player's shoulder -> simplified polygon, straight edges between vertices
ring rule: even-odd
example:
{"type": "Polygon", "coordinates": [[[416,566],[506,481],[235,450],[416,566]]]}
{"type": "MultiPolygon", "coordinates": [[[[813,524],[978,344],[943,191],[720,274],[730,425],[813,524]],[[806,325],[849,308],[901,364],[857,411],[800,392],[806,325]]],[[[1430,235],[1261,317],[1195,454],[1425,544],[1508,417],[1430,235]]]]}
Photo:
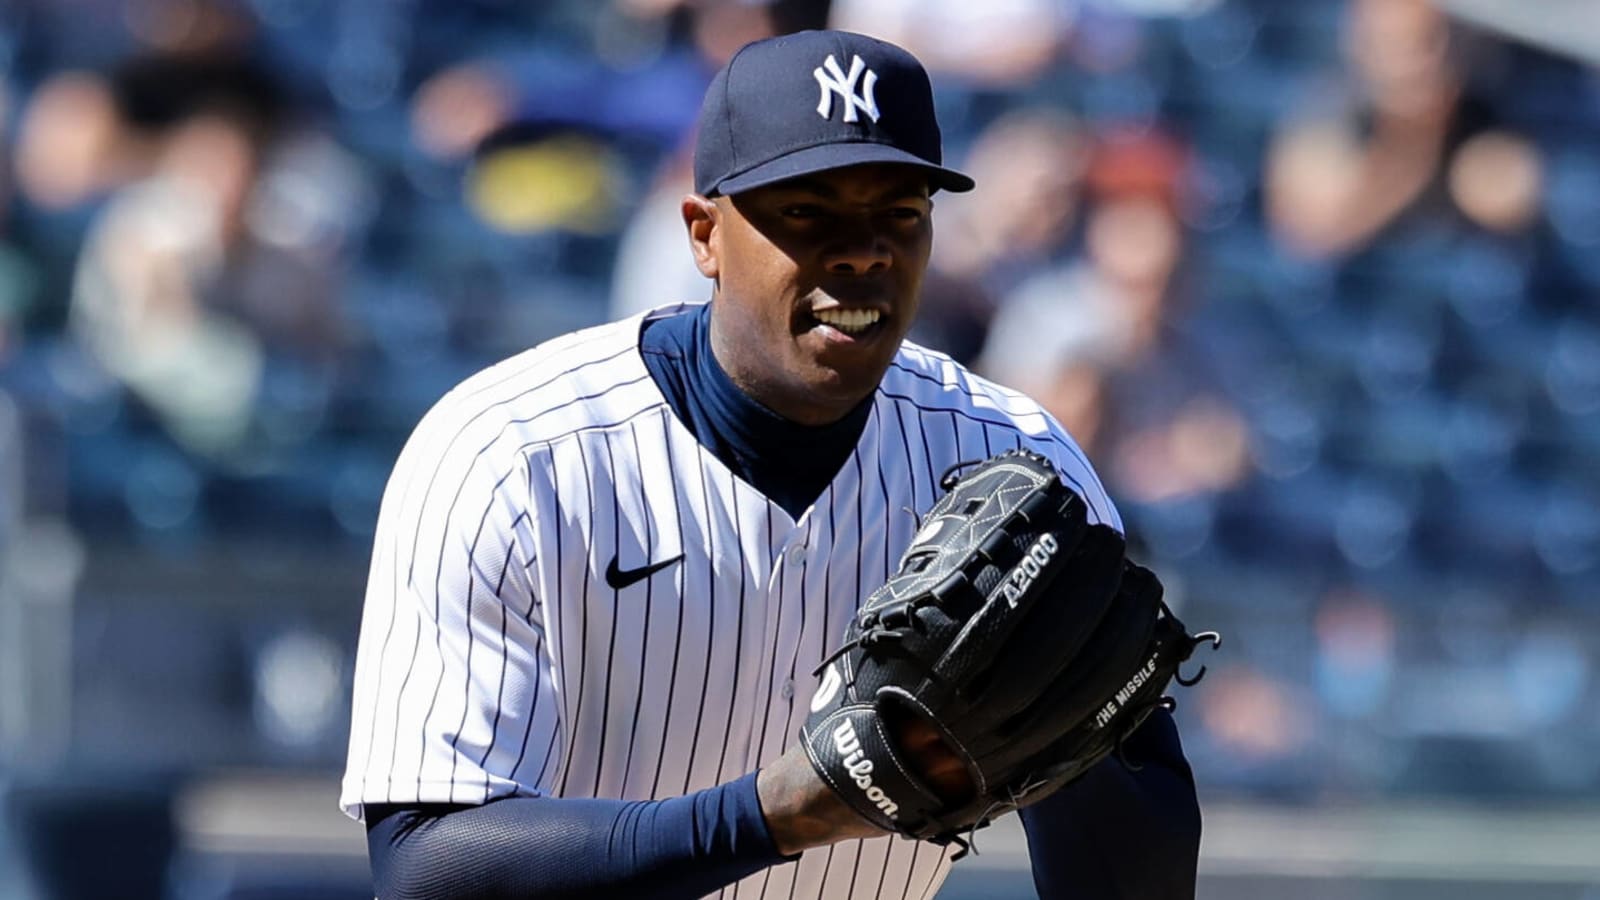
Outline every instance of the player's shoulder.
{"type": "Polygon", "coordinates": [[[881,391],[892,399],[930,410],[964,412],[980,417],[992,425],[1013,427],[1025,433],[1043,433],[1054,421],[1039,403],[1022,393],[977,374],[945,353],[906,340],[902,345],[884,378],[881,391]]]}
{"type": "Polygon", "coordinates": [[[1068,432],[1040,403],[1023,393],[979,375],[946,354],[908,341],[903,343],[880,386],[880,396],[898,406],[898,413],[924,417],[964,417],[970,422],[981,423],[988,439],[1005,445],[1003,434],[1009,431],[1016,445],[1041,453],[1053,461],[1065,480],[1086,498],[1097,519],[1120,529],[1121,520],[1085,452],[1068,432]]]}
{"type": "Polygon", "coordinates": [[[642,318],[662,312],[658,310],[565,333],[487,367],[456,384],[431,407],[418,423],[412,438],[473,432],[483,439],[508,436],[525,445],[613,421],[622,421],[662,404],[637,351],[642,318]]]}

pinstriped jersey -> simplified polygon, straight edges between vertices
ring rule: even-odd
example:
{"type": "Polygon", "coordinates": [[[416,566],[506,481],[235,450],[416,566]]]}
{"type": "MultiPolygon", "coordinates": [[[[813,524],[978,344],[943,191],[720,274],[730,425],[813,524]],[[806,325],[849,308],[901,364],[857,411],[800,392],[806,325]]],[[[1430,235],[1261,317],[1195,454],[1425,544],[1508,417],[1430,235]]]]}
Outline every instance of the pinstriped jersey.
{"type": "MultiPolygon", "coordinates": [[[[876,392],[861,437],[832,482],[797,520],[731,472],[678,421],[645,367],[638,345],[643,319],[682,312],[681,305],[570,334],[485,370],[454,389],[420,422],[394,468],[380,512],[360,634],[348,759],[340,804],[355,817],[364,803],[479,802],[510,796],[661,798],[723,783],[773,760],[796,740],[817,682],[813,672],[865,597],[890,577],[948,467],[1022,445],[1046,455],[1086,500],[1093,519],[1122,528],[1116,512],[1079,447],[1035,402],[974,375],[943,355],[905,342],[876,392]]],[[[817,848],[723,890],[721,897],[907,898],[932,896],[948,871],[947,849],[894,836],[817,848]]]]}

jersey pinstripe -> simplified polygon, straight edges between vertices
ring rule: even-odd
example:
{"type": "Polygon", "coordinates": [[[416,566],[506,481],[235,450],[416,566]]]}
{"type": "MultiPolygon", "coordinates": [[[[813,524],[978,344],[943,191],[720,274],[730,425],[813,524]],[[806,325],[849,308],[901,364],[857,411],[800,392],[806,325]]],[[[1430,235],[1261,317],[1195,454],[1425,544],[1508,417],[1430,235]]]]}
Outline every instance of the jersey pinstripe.
{"type": "MultiPolygon", "coordinates": [[[[680,794],[727,781],[778,757],[796,738],[817,680],[811,674],[866,595],[890,575],[948,465],[1024,445],[1052,457],[1100,521],[1122,525],[1078,446],[1034,402],[975,376],[940,354],[906,343],[876,393],[862,436],[832,483],[798,521],[733,474],[679,423],[642,364],[637,317],[562,337],[483,371],[449,393],[419,424],[395,466],[381,507],[361,628],[342,807],[357,817],[363,803],[480,802],[516,794],[641,799],[680,794]],[[607,575],[661,565],[658,570],[616,589],[607,575]]],[[[817,849],[721,891],[721,898],[908,898],[932,896],[949,868],[943,848],[887,836],[817,849]]]]}

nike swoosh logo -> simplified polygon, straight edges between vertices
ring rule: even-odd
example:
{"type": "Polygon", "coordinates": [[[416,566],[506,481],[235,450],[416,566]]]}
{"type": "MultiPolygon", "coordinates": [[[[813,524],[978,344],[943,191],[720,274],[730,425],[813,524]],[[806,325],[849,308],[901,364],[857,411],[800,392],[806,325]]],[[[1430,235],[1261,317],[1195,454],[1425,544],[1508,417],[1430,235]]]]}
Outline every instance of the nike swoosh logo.
{"type": "Polygon", "coordinates": [[[615,590],[621,590],[645,579],[657,572],[682,560],[684,556],[679,555],[639,568],[626,570],[619,568],[619,558],[614,556],[606,569],[605,578],[608,585],[615,590]]]}

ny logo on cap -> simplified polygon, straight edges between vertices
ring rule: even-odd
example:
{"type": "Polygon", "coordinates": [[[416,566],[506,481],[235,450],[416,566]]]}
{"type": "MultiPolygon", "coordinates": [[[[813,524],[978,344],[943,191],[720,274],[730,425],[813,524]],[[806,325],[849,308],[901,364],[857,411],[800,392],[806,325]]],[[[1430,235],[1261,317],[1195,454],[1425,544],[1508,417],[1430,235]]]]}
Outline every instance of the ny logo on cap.
{"type": "Polygon", "coordinates": [[[816,111],[824,118],[831,118],[832,100],[836,92],[844,102],[843,122],[858,122],[857,110],[864,112],[875,124],[880,115],[875,101],[874,88],[877,78],[876,73],[869,69],[858,54],[853,57],[848,75],[843,72],[834,56],[830,54],[822,65],[812,71],[822,91],[816,111]],[[861,84],[861,93],[859,97],[855,92],[857,81],[865,71],[865,76],[861,84]]]}

